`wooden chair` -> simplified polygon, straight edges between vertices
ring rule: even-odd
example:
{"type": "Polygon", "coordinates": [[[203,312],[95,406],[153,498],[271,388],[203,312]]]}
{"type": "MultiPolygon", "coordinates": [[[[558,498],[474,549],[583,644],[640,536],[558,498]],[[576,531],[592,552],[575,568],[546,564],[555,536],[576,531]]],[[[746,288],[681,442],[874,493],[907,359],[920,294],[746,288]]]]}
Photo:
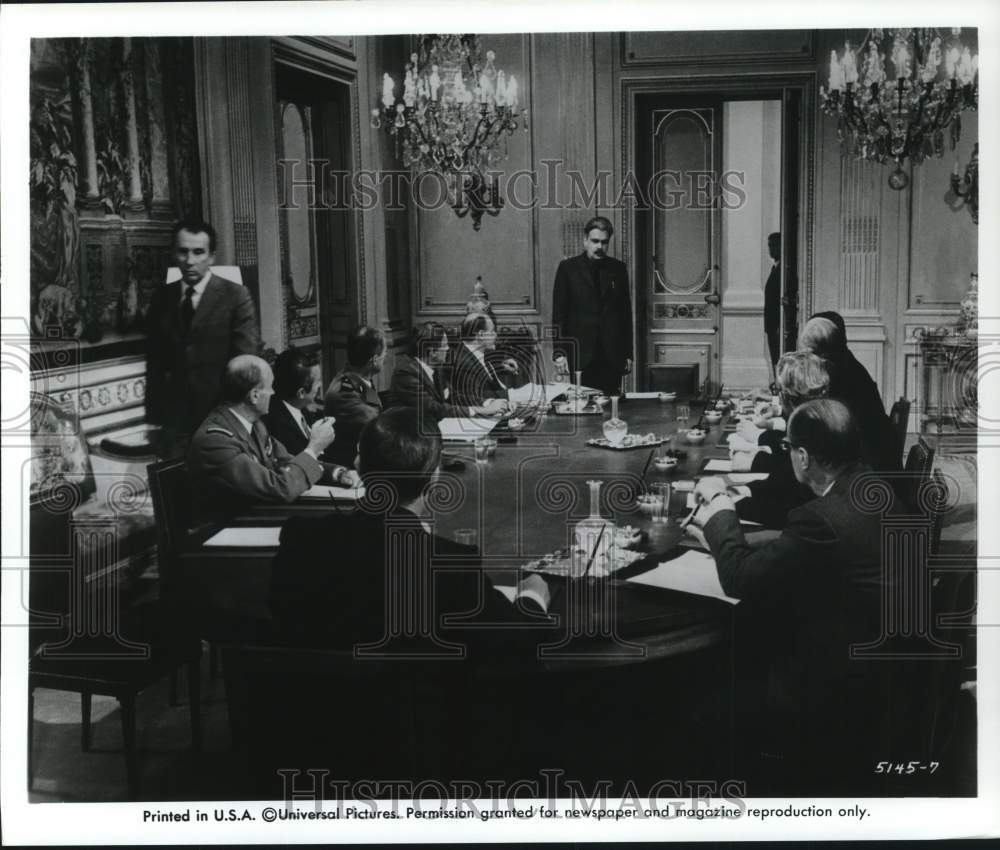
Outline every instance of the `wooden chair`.
{"type": "Polygon", "coordinates": [[[908,452],[904,468],[904,474],[899,494],[903,499],[908,510],[915,513],[922,512],[918,497],[921,489],[930,478],[934,460],[935,452],[921,436],[908,452]]]}
{"type": "MultiPolygon", "coordinates": [[[[88,751],[91,739],[91,706],[93,694],[115,697],[120,705],[129,800],[138,798],[139,785],[136,740],[136,701],[138,694],[156,682],[173,675],[181,667],[187,665],[193,749],[201,749],[200,716],[200,641],[174,613],[163,594],[166,584],[161,576],[161,597],[132,602],[120,602],[113,585],[113,571],[97,569],[84,597],[73,599],[74,605],[63,620],[67,631],[61,641],[50,640],[40,645],[29,660],[29,788],[34,779],[33,758],[34,690],[40,688],[75,692],[81,695],[81,746],[88,751]]],[[[161,536],[172,531],[157,508],[158,532],[161,536]]],[[[76,558],[71,566],[74,571],[95,567],[76,558]]],[[[85,584],[74,577],[74,587],[85,584]]]]}
{"type": "Polygon", "coordinates": [[[892,406],[889,416],[897,440],[898,452],[897,457],[902,458],[905,445],[911,406],[911,402],[904,397],[900,397],[892,406]]]}

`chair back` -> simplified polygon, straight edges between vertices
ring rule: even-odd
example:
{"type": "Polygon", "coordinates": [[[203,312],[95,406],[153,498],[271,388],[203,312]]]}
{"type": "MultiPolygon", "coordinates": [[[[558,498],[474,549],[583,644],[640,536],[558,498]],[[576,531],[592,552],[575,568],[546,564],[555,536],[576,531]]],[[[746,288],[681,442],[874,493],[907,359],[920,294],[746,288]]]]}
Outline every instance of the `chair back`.
{"type": "Polygon", "coordinates": [[[902,459],[902,455],[905,445],[911,406],[911,402],[904,397],[900,397],[892,406],[889,414],[889,418],[896,436],[898,451],[897,458],[902,459]]]}
{"type": "Polygon", "coordinates": [[[156,525],[158,561],[162,582],[168,584],[175,559],[191,525],[193,492],[186,458],[175,458],[150,464],[147,468],[148,478],[156,525]]]}
{"type": "Polygon", "coordinates": [[[930,478],[934,460],[935,452],[921,436],[908,453],[904,467],[904,475],[900,494],[909,510],[914,513],[921,513],[922,509],[919,500],[919,494],[921,489],[930,478]]]}

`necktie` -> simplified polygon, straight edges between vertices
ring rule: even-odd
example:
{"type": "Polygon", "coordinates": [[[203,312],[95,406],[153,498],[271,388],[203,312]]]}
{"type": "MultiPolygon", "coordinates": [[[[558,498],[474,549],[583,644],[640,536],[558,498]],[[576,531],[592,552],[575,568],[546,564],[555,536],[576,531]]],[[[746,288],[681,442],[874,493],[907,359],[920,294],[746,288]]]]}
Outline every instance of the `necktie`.
{"type": "Polygon", "coordinates": [[[195,290],[195,285],[189,285],[186,290],[181,308],[182,329],[186,332],[189,330],[192,322],[195,310],[193,302],[193,297],[195,290]]]}
{"type": "Polygon", "coordinates": [[[299,415],[299,423],[302,430],[307,439],[311,437],[311,430],[304,417],[305,416],[299,415]]]}

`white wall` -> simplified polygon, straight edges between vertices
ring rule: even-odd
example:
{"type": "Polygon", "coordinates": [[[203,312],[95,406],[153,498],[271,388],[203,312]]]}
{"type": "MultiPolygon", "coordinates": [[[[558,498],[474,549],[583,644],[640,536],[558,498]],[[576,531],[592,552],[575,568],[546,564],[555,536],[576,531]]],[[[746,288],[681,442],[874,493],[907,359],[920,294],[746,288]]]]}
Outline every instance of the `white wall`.
{"type": "Polygon", "coordinates": [[[770,373],[766,341],[763,331],[764,284],[771,268],[766,242],[768,234],[780,230],[780,205],[781,105],[779,101],[732,101],[723,105],[723,170],[742,172],[746,201],[741,207],[722,211],[721,275],[723,291],[722,310],[722,381],[730,388],[767,385],[770,373]]]}

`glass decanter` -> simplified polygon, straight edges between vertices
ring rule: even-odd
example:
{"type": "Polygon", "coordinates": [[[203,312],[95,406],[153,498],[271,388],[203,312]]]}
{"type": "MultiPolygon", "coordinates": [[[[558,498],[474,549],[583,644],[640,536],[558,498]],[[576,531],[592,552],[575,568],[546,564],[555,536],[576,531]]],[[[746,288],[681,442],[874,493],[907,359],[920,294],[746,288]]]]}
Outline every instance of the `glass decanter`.
{"type": "Polygon", "coordinates": [[[626,422],[618,417],[619,396],[611,396],[611,416],[603,424],[603,432],[605,437],[611,445],[617,446],[621,444],[628,432],[628,426],[626,422]]]}
{"type": "Polygon", "coordinates": [[[608,564],[614,529],[610,522],[601,517],[599,494],[602,480],[588,480],[590,503],[590,515],[574,526],[571,565],[571,575],[578,578],[586,574],[595,576],[606,575],[608,571],[608,564]]]}

